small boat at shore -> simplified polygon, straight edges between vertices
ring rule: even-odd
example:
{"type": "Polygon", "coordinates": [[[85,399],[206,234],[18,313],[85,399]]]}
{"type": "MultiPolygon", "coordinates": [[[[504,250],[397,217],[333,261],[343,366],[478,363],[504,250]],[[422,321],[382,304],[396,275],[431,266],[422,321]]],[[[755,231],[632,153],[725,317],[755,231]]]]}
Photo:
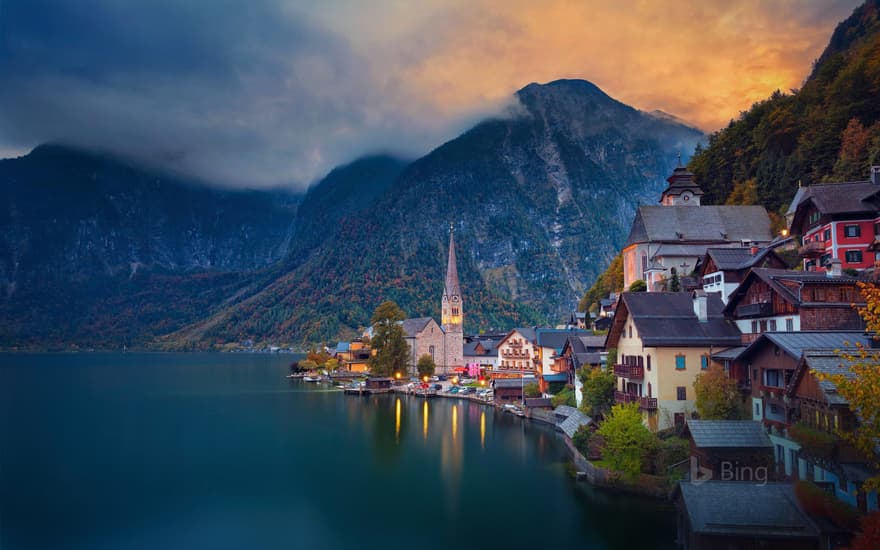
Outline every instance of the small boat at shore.
{"type": "Polygon", "coordinates": [[[309,382],[318,382],[321,380],[320,377],[312,376],[304,376],[302,381],[309,382]]]}

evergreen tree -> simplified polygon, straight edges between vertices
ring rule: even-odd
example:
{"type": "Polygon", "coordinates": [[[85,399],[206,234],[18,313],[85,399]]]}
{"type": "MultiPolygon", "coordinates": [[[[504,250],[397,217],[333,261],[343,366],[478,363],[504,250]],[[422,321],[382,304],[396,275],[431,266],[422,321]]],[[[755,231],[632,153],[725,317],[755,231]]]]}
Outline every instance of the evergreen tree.
{"type": "Polygon", "coordinates": [[[370,369],[372,374],[376,376],[391,376],[397,373],[405,374],[409,348],[405,340],[403,328],[400,322],[405,319],[405,314],[394,301],[385,301],[376,308],[371,319],[373,329],[372,346],[376,353],[370,358],[370,369]]]}

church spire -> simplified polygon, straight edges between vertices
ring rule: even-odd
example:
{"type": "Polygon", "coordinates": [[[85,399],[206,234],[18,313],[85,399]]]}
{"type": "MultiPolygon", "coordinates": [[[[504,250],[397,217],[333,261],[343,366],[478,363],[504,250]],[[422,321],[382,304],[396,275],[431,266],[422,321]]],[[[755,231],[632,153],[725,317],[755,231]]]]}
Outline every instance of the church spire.
{"type": "Polygon", "coordinates": [[[442,318],[442,324],[445,330],[450,330],[461,331],[463,314],[461,290],[458,276],[455,250],[454,229],[450,223],[450,236],[447,269],[441,308],[442,318]]]}

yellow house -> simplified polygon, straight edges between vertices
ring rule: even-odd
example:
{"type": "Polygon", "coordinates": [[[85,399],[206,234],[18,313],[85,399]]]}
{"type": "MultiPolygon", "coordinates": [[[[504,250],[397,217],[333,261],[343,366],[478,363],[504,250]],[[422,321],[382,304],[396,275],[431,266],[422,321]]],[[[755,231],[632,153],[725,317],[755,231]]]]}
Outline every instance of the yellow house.
{"type": "Polygon", "coordinates": [[[353,372],[369,372],[369,361],[372,354],[372,350],[368,344],[360,340],[356,340],[351,342],[340,342],[337,346],[335,354],[341,369],[353,372]]]}
{"type": "Polygon", "coordinates": [[[693,293],[651,292],[653,293],[622,293],[606,343],[606,349],[617,348],[617,358],[613,367],[617,380],[615,401],[619,403],[638,403],[647,426],[654,431],[666,429],[676,425],[683,425],[685,420],[695,409],[694,380],[698,374],[709,367],[711,354],[740,345],[741,333],[733,322],[725,319],[721,313],[724,306],[719,295],[697,291],[693,293]]]}

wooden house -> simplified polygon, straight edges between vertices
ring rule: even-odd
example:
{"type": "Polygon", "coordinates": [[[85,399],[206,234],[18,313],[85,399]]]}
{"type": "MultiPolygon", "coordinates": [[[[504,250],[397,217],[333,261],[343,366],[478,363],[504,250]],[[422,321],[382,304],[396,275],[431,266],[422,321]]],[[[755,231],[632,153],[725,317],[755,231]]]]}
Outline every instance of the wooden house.
{"type": "Polygon", "coordinates": [[[765,482],[771,479],[774,474],[773,446],[761,423],[756,421],[708,420],[691,420],[687,421],[685,431],[690,443],[690,456],[697,461],[693,464],[712,472],[712,479],[724,481],[765,482]]]}
{"type": "Polygon", "coordinates": [[[720,293],[722,300],[726,305],[729,296],[742,281],[749,270],[755,267],[760,267],[780,269],[787,269],[788,265],[780,258],[772,248],[760,248],[756,246],[747,247],[708,248],[705,254],[698,264],[696,271],[704,291],[720,293]]]}

